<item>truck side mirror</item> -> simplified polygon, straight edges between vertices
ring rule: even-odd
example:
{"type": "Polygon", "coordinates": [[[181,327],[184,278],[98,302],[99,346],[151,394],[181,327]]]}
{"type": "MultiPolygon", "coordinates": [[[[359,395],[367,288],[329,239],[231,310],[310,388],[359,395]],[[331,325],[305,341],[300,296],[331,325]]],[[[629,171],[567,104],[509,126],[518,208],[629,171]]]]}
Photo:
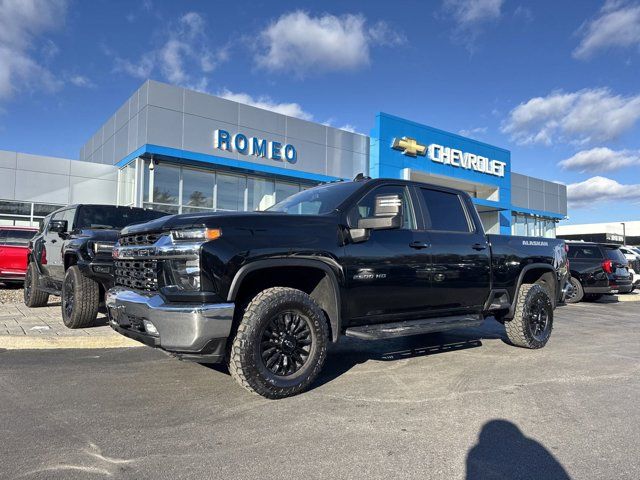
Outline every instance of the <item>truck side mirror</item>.
{"type": "Polygon", "coordinates": [[[52,220],[49,226],[49,231],[53,232],[62,233],[66,233],[68,224],[67,220],[52,220]]]}
{"type": "Polygon", "coordinates": [[[374,216],[365,218],[359,219],[358,224],[358,229],[367,229],[376,230],[400,228],[402,224],[402,198],[398,195],[378,195],[375,199],[375,203],[374,216]]]}
{"type": "Polygon", "coordinates": [[[368,240],[371,230],[395,229],[402,227],[402,198],[398,195],[378,195],[375,199],[374,216],[359,219],[357,223],[357,228],[352,228],[350,231],[351,240],[355,243],[359,243],[368,240]]]}

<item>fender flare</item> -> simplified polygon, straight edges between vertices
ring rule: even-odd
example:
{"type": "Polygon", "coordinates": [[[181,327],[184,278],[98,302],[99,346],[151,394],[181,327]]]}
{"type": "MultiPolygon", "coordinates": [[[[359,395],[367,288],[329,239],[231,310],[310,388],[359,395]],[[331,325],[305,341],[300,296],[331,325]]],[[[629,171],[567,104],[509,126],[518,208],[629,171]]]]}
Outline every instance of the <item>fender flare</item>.
{"type": "MultiPolygon", "coordinates": [[[[536,269],[542,270],[546,270],[553,273],[556,283],[555,289],[556,295],[560,290],[556,272],[553,266],[549,264],[545,263],[534,263],[525,266],[519,274],[510,308],[508,314],[504,316],[507,318],[512,318],[514,314],[515,308],[517,301],[518,294],[523,281],[525,275],[528,271],[536,269]]],[[[552,299],[554,303],[558,299],[552,299]]]]}
{"type": "Polygon", "coordinates": [[[253,261],[242,266],[236,273],[231,283],[227,296],[227,301],[234,302],[244,279],[251,273],[260,270],[281,267],[301,267],[314,268],[324,272],[332,288],[333,295],[330,304],[326,310],[330,323],[332,335],[332,341],[335,343],[340,335],[342,322],[341,315],[341,295],[336,270],[342,272],[342,267],[335,261],[328,259],[333,265],[333,267],[323,260],[303,258],[276,258],[253,261]]]}

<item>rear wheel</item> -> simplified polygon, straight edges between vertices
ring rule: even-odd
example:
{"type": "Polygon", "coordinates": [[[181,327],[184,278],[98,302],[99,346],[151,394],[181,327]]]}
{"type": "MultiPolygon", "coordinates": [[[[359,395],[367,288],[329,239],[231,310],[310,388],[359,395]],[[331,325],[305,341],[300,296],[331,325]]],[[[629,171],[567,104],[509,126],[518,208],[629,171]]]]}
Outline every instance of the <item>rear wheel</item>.
{"type": "Polygon", "coordinates": [[[509,339],[514,345],[532,349],[537,349],[545,346],[551,334],[553,326],[553,304],[545,288],[538,284],[522,284],[518,293],[514,317],[505,323],[506,332],[509,339]]]}
{"type": "Polygon", "coordinates": [[[328,339],[328,325],[323,312],[314,300],[304,292],[292,288],[274,287],[262,291],[248,304],[238,328],[231,348],[229,360],[229,371],[236,381],[249,391],[271,399],[283,398],[300,393],[306,389],[320,372],[326,358],[328,339]]]}
{"type": "Polygon", "coordinates": [[[28,266],[24,281],[23,290],[23,296],[25,305],[31,308],[47,306],[49,294],[38,289],[40,280],[36,265],[31,261],[28,266]]]}
{"type": "Polygon", "coordinates": [[[94,323],[97,316],[100,301],[99,288],[99,284],[93,280],[86,277],[82,274],[77,266],[72,266],[66,271],[63,283],[61,299],[63,321],[66,326],[73,329],[86,327],[94,323]]]}
{"type": "Polygon", "coordinates": [[[574,277],[570,277],[569,281],[572,287],[571,293],[566,297],[565,302],[568,303],[578,303],[583,299],[584,295],[584,290],[579,280],[574,277]]]}

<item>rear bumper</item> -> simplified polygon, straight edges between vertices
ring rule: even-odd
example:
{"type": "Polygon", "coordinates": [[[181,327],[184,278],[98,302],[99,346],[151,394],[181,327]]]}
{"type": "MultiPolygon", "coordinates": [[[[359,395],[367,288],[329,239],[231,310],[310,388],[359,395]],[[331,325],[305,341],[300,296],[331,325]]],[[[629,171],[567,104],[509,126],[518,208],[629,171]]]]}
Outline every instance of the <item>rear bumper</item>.
{"type": "Polygon", "coordinates": [[[119,287],[115,287],[108,291],[105,298],[110,326],[119,333],[149,346],[156,347],[189,358],[202,358],[212,362],[223,360],[226,339],[230,334],[234,311],[234,303],[214,303],[210,304],[188,303],[167,303],[160,294],[135,291],[119,287]],[[150,322],[157,332],[153,332],[148,322],[150,322]]]}
{"type": "Polygon", "coordinates": [[[17,270],[10,270],[0,269],[0,281],[24,281],[25,276],[27,271],[17,270]]]}

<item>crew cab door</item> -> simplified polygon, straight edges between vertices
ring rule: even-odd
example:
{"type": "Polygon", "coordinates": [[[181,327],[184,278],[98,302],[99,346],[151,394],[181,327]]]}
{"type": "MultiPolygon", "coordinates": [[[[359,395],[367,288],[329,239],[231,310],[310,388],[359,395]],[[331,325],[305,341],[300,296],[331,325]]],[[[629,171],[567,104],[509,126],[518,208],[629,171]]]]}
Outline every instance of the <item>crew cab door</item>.
{"type": "Polygon", "coordinates": [[[48,276],[55,282],[62,282],[64,275],[64,262],[62,248],[63,250],[64,240],[68,237],[69,233],[73,228],[73,222],[76,209],[67,209],[56,213],[52,217],[52,221],[59,220],[63,220],[67,221],[67,229],[63,232],[52,231],[49,224],[46,229],[44,236],[44,247],[46,251],[47,264],[43,265],[43,269],[48,276]]]}
{"type": "Polygon", "coordinates": [[[368,191],[347,213],[347,222],[350,227],[355,228],[360,218],[371,217],[378,196],[397,195],[402,199],[402,223],[400,228],[384,230],[370,230],[367,240],[357,243],[350,243],[346,246],[345,271],[347,291],[343,298],[346,303],[347,318],[350,325],[378,323],[406,318],[422,318],[429,290],[428,270],[430,262],[428,239],[425,232],[420,232],[415,213],[415,200],[412,196],[411,189],[404,185],[385,184],[368,191]]]}
{"type": "Polygon", "coordinates": [[[490,291],[490,248],[472,203],[465,197],[454,191],[432,187],[424,187],[416,186],[416,191],[419,198],[424,222],[431,241],[429,251],[431,255],[431,266],[430,270],[431,288],[428,297],[428,308],[433,314],[448,315],[477,312],[481,311],[490,291]]]}

